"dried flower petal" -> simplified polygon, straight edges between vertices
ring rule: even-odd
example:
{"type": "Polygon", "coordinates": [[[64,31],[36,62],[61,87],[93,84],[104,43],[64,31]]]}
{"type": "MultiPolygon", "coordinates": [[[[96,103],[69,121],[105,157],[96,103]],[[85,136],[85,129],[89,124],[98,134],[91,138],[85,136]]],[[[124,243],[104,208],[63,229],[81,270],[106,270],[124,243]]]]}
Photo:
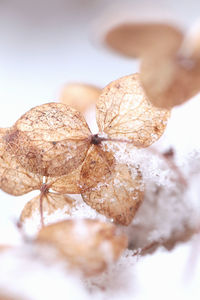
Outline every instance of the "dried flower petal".
{"type": "Polygon", "coordinates": [[[0,189],[9,194],[17,196],[22,195],[34,190],[39,189],[42,181],[42,177],[38,175],[31,173],[25,169],[19,164],[14,155],[7,151],[7,146],[4,140],[4,137],[9,129],[0,129],[0,189]]]}
{"type": "Polygon", "coordinates": [[[11,132],[7,135],[6,140],[13,153],[24,167],[32,172],[40,174],[44,176],[59,176],[67,174],[76,169],[81,164],[85,157],[90,143],[90,131],[82,115],[78,112],[71,108],[59,103],[49,103],[33,108],[19,119],[16,123],[11,132]]]}
{"type": "Polygon", "coordinates": [[[179,29],[168,24],[156,23],[133,23],[131,24],[122,24],[115,27],[110,30],[106,35],[104,40],[106,44],[114,50],[126,56],[133,57],[140,57],[144,56],[149,55],[150,52],[154,53],[158,53],[167,54],[174,53],[178,50],[181,45],[183,38],[183,34],[179,29]]]}
{"type": "Polygon", "coordinates": [[[97,103],[97,121],[100,131],[105,132],[110,138],[130,138],[135,146],[146,147],[150,145],[160,138],[166,128],[167,120],[170,114],[168,110],[159,109],[151,105],[144,92],[141,86],[139,74],[133,74],[135,75],[126,76],[111,83],[104,89],[97,103]]]}
{"type": "Polygon", "coordinates": [[[81,190],[83,191],[95,185],[99,182],[101,181],[102,182],[107,175],[112,173],[113,168],[115,160],[113,155],[112,152],[104,151],[102,150],[100,146],[98,146],[92,145],[89,150],[86,158],[82,166],[80,177],[81,190]]]}
{"type": "MultiPolygon", "coordinates": [[[[63,213],[67,213],[68,214],[73,206],[74,204],[74,200],[70,197],[66,195],[62,195],[54,193],[49,192],[44,195],[43,196],[42,201],[43,211],[48,215],[49,215],[57,211],[57,210],[61,210],[65,209],[65,212],[63,210],[63,213]]],[[[20,217],[20,221],[23,223],[27,219],[31,219],[35,214],[39,215],[40,213],[40,195],[36,197],[35,197],[26,204],[22,212],[20,217]]]]}
{"type": "Polygon", "coordinates": [[[77,111],[84,112],[93,104],[95,104],[101,92],[101,89],[95,86],[87,84],[76,83],[72,83],[70,84],[66,84],[63,89],[61,93],[60,100],[63,103],[77,110],[77,111]]]}
{"type": "Polygon", "coordinates": [[[126,165],[122,164],[116,164],[113,172],[107,175],[105,180],[97,184],[91,188],[82,193],[83,200],[89,205],[100,213],[106,216],[106,217],[113,218],[116,223],[124,225],[129,225],[131,222],[138,208],[142,201],[143,197],[143,186],[141,174],[138,170],[134,168],[130,169],[126,165]]]}
{"type": "Polygon", "coordinates": [[[153,56],[148,59],[143,60],[141,67],[141,81],[146,94],[148,98],[156,107],[165,108],[170,108],[183,103],[192,97],[200,91],[200,62],[196,61],[196,62],[186,58],[175,58],[159,57],[153,56]]]}
{"type": "Polygon", "coordinates": [[[58,177],[48,177],[46,183],[49,187],[50,188],[56,192],[57,192],[61,194],[80,194],[81,189],[80,188],[80,174],[82,166],[81,164],[77,169],[70,173],[69,174],[58,177]]]}
{"type": "Polygon", "coordinates": [[[66,258],[71,268],[77,268],[86,275],[89,276],[95,275],[105,270],[109,264],[117,260],[127,245],[127,240],[125,236],[121,234],[117,234],[116,228],[113,224],[101,222],[97,220],[85,219],[81,220],[68,220],[47,226],[41,229],[37,239],[39,242],[48,243],[57,248],[62,258],[66,258]]]}

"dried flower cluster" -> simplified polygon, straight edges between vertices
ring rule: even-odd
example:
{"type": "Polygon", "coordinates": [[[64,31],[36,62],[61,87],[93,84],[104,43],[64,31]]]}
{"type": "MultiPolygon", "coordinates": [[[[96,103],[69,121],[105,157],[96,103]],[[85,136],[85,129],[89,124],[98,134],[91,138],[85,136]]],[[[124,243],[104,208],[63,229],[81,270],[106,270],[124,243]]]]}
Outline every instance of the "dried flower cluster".
{"type": "Polygon", "coordinates": [[[200,62],[199,31],[196,31],[191,34],[184,36],[183,32],[177,28],[171,25],[159,23],[132,23],[128,24],[122,24],[111,29],[105,36],[105,42],[113,49],[124,55],[134,58],[141,58],[140,72],[142,85],[149,100],[157,107],[168,108],[181,104],[188,100],[200,91],[200,62]]]}
{"type": "Polygon", "coordinates": [[[37,241],[52,244],[58,249],[61,255],[67,258],[70,266],[78,267],[85,275],[93,275],[105,269],[110,263],[118,258],[122,250],[126,248],[127,241],[124,235],[116,235],[116,227],[111,224],[93,220],[66,221],[52,225],[44,226],[43,217],[43,212],[50,214],[60,208],[68,215],[76,203],[68,194],[81,194],[84,201],[98,212],[113,220],[116,224],[129,225],[143,199],[144,185],[140,168],[133,165],[118,162],[111,148],[106,148],[105,142],[127,143],[135,147],[145,148],[149,146],[161,137],[164,131],[170,114],[168,110],[154,107],[147,98],[141,86],[139,74],[134,74],[114,81],[104,88],[96,104],[96,114],[99,133],[94,135],[90,130],[82,114],[68,105],[60,103],[49,103],[34,108],[26,113],[10,128],[0,130],[0,189],[12,195],[19,196],[34,190],[39,190],[41,194],[27,203],[21,215],[21,223],[32,217],[35,211],[40,211],[42,228],[38,235],[37,241]],[[83,237],[87,242],[83,243],[83,237]]]}

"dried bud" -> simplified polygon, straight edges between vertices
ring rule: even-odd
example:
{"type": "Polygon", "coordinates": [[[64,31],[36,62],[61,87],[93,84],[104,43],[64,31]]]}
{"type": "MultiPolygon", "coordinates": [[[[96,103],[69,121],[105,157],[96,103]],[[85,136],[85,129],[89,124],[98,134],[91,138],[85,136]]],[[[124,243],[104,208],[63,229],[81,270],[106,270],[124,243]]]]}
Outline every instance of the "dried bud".
{"type": "Polygon", "coordinates": [[[91,134],[86,122],[81,114],[73,109],[62,104],[56,103],[49,103],[33,108],[19,119],[14,126],[12,130],[6,137],[7,143],[12,152],[26,169],[32,172],[40,174],[44,176],[58,176],[65,175],[73,171],[80,166],[85,157],[89,147],[91,134]]]}
{"type": "Polygon", "coordinates": [[[140,81],[139,74],[133,74],[135,75],[126,76],[111,83],[106,87],[104,89],[97,103],[97,121],[100,131],[105,133],[112,138],[127,138],[131,140],[135,146],[144,147],[149,146],[161,137],[166,127],[168,118],[170,114],[168,110],[159,109],[153,106],[152,105],[147,98],[142,88],[140,81]]]}
{"type": "Polygon", "coordinates": [[[61,91],[60,102],[61,102],[83,113],[84,112],[93,104],[95,104],[102,90],[95,86],[86,84],[76,83],[72,83],[70,84],[66,84],[63,88],[62,93],[61,91]]]}
{"type": "MultiPolygon", "coordinates": [[[[42,203],[43,211],[44,209],[46,215],[49,215],[61,209],[63,214],[69,214],[71,209],[74,205],[74,200],[70,197],[66,195],[62,195],[49,192],[47,192],[42,198],[42,203]]],[[[41,195],[34,198],[27,203],[24,208],[22,212],[20,217],[20,221],[23,223],[28,219],[30,219],[34,217],[34,215],[40,215],[40,199],[41,195]]]]}
{"type": "Polygon", "coordinates": [[[100,221],[88,219],[82,220],[68,220],[47,226],[41,229],[36,240],[41,243],[48,243],[55,247],[58,250],[61,257],[67,260],[71,268],[76,268],[83,272],[84,275],[89,276],[95,275],[105,270],[109,264],[115,262],[119,257],[127,245],[127,238],[123,235],[118,235],[116,228],[113,224],[100,222],[100,221]]]}
{"type": "Polygon", "coordinates": [[[115,164],[115,168],[111,173],[107,173],[103,181],[99,182],[94,186],[85,190],[82,194],[83,200],[89,205],[100,213],[104,215],[109,218],[113,218],[114,222],[118,224],[126,225],[126,226],[130,224],[138,208],[142,202],[143,196],[143,186],[142,179],[141,175],[139,171],[133,167],[131,169],[127,166],[123,164],[115,164]]]}
{"type": "Polygon", "coordinates": [[[9,129],[0,129],[0,187],[3,191],[16,196],[22,195],[34,190],[39,189],[42,181],[42,177],[38,175],[31,173],[21,166],[17,160],[16,156],[7,151],[7,145],[4,139],[9,129]]]}
{"type": "Polygon", "coordinates": [[[177,51],[181,45],[183,38],[183,34],[179,29],[172,26],[168,24],[156,23],[133,23],[131,24],[122,24],[117,26],[113,28],[106,34],[105,39],[105,43],[114,50],[118,52],[123,55],[136,58],[146,56],[150,53],[160,53],[169,55],[177,51]]]}

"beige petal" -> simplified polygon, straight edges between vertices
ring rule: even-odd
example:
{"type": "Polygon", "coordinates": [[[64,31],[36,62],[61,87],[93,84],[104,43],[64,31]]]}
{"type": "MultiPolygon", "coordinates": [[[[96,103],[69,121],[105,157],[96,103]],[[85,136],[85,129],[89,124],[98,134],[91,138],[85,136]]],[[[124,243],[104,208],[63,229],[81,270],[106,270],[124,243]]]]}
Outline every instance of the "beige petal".
{"type": "Polygon", "coordinates": [[[141,68],[141,81],[146,94],[148,98],[156,107],[165,108],[171,108],[177,105],[179,105],[185,102],[197,94],[200,90],[200,62],[192,60],[188,58],[172,58],[160,57],[152,56],[151,59],[146,59],[142,61],[141,68]]]}
{"type": "Polygon", "coordinates": [[[109,218],[113,218],[114,222],[118,224],[126,225],[126,226],[130,224],[138,208],[142,201],[143,197],[143,187],[142,178],[140,172],[135,168],[130,169],[126,165],[122,164],[116,164],[113,173],[108,174],[107,178],[97,184],[93,187],[82,193],[83,200],[89,205],[97,211],[102,214],[109,218]]]}
{"type": "Polygon", "coordinates": [[[7,151],[7,146],[4,137],[9,129],[0,129],[0,188],[5,192],[17,196],[22,195],[34,190],[39,189],[43,179],[41,176],[31,173],[22,167],[18,162],[14,155],[7,151]]]}
{"type": "Polygon", "coordinates": [[[33,108],[19,119],[16,123],[11,132],[7,135],[6,140],[13,154],[15,154],[20,162],[24,167],[32,172],[40,174],[44,176],[59,176],[67,174],[73,171],[81,164],[85,157],[89,147],[91,134],[86,122],[81,114],[73,109],[63,104],[57,103],[49,103],[33,108]]]}
{"type": "MultiPolygon", "coordinates": [[[[74,204],[75,201],[70,197],[66,195],[62,195],[49,192],[43,196],[42,201],[43,212],[48,215],[52,214],[58,210],[61,210],[65,209],[65,212],[62,213],[69,213],[74,204]]],[[[23,223],[27,219],[31,219],[35,214],[40,215],[40,195],[39,195],[28,202],[25,206],[22,212],[20,217],[20,221],[23,223]]]]}
{"type": "Polygon", "coordinates": [[[114,81],[105,87],[97,103],[97,121],[100,131],[105,132],[110,138],[126,138],[131,140],[135,146],[144,147],[149,146],[161,137],[166,127],[168,118],[170,114],[169,110],[159,109],[155,107],[150,103],[145,94],[140,82],[139,74],[133,74],[114,81]]]}
{"type": "Polygon", "coordinates": [[[93,104],[95,104],[101,92],[101,89],[95,86],[87,84],[77,83],[69,83],[64,86],[60,96],[60,102],[61,102],[77,110],[77,111],[84,112],[93,104]]]}
{"type": "Polygon", "coordinates": [[[98,146],[92,145],[89,150],[86,158],[82,166],[80,177],[80,183],[82,192],[83,191],[95,185],[99,182],[105,181],[104,180],[108,174],[111,174],[114,166],[115,160],[113,155],[112,152],[104,151],[102,150],[101,146],[98,146]]]}
{"type": "Polygon", "coordinates": [[[105,38],[105,42],[109,47],[123,55],[136,58],[138,57],[147,56],[151,53],[156,53],[159,55],[160,53],[169,55],[176,52],[179,48],[183,40],[183,34],[179,29],[168,24],[156,23],[131,23],[129,24],[121,24],[113,28],[106,34],[105,38]]]}
{"type": "Polygon", "coordinates": [[[86,219],[80,220],[68,220],[47,226],[41,229],[38,235],[37,241],[50,244],[57,248],[61,256],[66,259],[71,267],[78,269],[88,276],[95,275],[105,270],[109,264],[117,260],[122,252],[127,247],[127,240],[125,236],[121,234],[117,234],[116,228],[113,224],[101,222],[97,220],[86,219]]]}
{"type": "Polygon", "coordinates": [[[49,187],[50,188],[57,192],[61,194],[80,194],[81,189],[80,188],[80,174],[82,166],[81,164],[76,170],[66,175],[65,175],[58,177],[51,177],[47,178],[47,182],[46,183],[49,187]]]}

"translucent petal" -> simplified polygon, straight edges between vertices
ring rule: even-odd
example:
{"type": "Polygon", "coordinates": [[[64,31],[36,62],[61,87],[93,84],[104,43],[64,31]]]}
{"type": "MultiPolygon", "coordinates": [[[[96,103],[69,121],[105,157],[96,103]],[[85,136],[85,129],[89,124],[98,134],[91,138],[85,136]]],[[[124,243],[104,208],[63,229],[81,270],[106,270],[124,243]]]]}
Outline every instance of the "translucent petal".
{"type": "Polygon", "coordinates": [[[80,174],[82,166],[81,164],[76,170],[66,175],[65,175],[58,177],[48,177],[46,184],[52,189],[57,192],[61,194],[80,194],[81,189],[80,188],[80,174]]]}
{"type": "Polygon", "coordinates": [[[86,158],[82,166],[80,180],[81,189],[82,191],[91,187],[95,185],[99,182],[104,180],[105,177],[109,174],[111,174],[114,166],[115,160],[113,155],[111,151],[110,152],[106,151],[103,151],[101,147],[99,146],[92,145],[89,150],[86,158]]]}
{"type": "Polygon", "coordinates": [[[104,40],[106,44],[114,50],[118,52],[123,55],[131,57],[139,57],[149,55],[150,52],[157,53],[167,54],[174,53],[178,50],[181,45],[183,38],[183,34],[179,29],[168,24],[156,23],[132,23],[128,24],[122,24],[115,27],[110,30],[106,35],[104,40]]]}
{"type": "Polygon", "coordinates": [[[49,243],[58,249],[61,257],[67,259],[70,267],[78,269],[88,276],[95,275],[105,270],[109,264],[117,260],[127,245],[127,240],[125,236],[121,234],[117,234],[116,228],[113,224],[100,222],[99,220],[84,219],[78,220],[68,220],[47,226],[40,230],[37,240],[42,243],[49,243]]]}
{"type": "Polygon", "coordinates": [[[32,173],[28,171],[20,165],[15,156],[8,151],[7,150],[7,146],[4,137],[9,129],[0,129],[0,188],[5,192],[17,196],[22,195],[34,190],[39,189],[42,181],[42,177],[38,175],[32,173]]]}
{"type": "Polygon", "coordinates": [[[90,131],[82,115],[73,109],[63,104],[57,103],[49,103],[33,108],[19,119],[14,126],[11,132],[7,135],[6,140],[13,154],[15,154],[20,162],[24,167],[32,172],[40,174],[44,176],[59,176],[67,174],[76,169],[81,164],[85,157],[90,143],[90,131]]]}
{"type": "Polygon", "coordinates": [[[142,201],[143,197],[143,186],[141,174],[138,170],[134,168],[130,169],[126,165],[122,164],[116,164],[114,169],[112,173],[108,174],[105,180],[96,184],[96,185],[82,193],[83,200],[89,205],[100,213],[104,215],[109,218],[113,218],[114,222],[124,225],[129,225],[131,222],[138,208],[142,201]]]}
{"type": "Polygon", "coordinates": [[[97,103],[97,121],[100,131],[105,133],[112,138],[127,138],[131,140],[135,146],[146,147],[158,140],[165,130],[170,112],[164,109],[159,109],[155,107],[150,103],[145,94],[140,82],[139,74],[132,75],[126,76],[111,83],[106,87],[104,89],[97,103]]]}
{"type": "MultiPolygon", "coordinates": [[[[52,214],[58,210],[66,210],[61,213],[69,213],[74,204],[74,200],[70,197],[66,195],[62,195],[54,193],[48,192],[43,196],[42,201],[42,205],[44,213],[48,215],[52,214]]],[[[26,204],[22,212],[20,217],[20,221],[23,223],[27,219],[31,219],[35,214],[40,215],[40,195],[36,197],[35,197],[26,204]]]]}
{"type": "Polygon", "coordinates": [[[62,93],[61,91],[60,101],[65,104],[77,110],[77,111],[84,112],[93,104],[95,104],[101,92],[101,89],[95,86],[87,84],[76,83],[72,83],[70,84],[66,84],[63,88],[62,93]]]}

